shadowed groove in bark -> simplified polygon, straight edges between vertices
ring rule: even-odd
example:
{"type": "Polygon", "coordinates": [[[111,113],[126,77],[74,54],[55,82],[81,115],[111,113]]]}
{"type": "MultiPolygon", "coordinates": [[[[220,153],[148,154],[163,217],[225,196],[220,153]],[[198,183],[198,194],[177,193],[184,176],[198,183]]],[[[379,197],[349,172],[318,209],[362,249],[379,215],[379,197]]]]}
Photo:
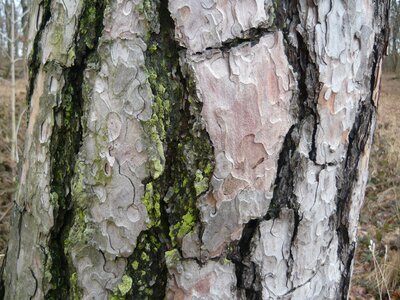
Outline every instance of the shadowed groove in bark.
{"type": "Polygon", "coordinates": [[[245,36],[246,37],[239,37],[222,42],[222,45],[218,47],[210,47],[206,48],[204,52],[197,52],[193,54],[197,55],[201,55],[205,52],[211,50],[219,50],[223,52],[228,52],[233,48],[246,43],[250,43],[251,46],[258,44],[261,38],[268,33],[269,33],[273,32],[273,28],[269,27],[267,28],[259,27],[257,28],[252,28],[246,31],[245,36]]]}
{"type": "Polygon", "coordinates": [[[349,146],[347,152],[346,159],[343,165],[341,174],[337,176],[337,182],[338,192],[336,198],[337,211],[336,214],[336,229],[339,240],[338,254],[345,268],[342,273],[342,277],[340,285],[342,293],[342,299],[346,299],[350,281],[350,270],[355,248],[355,243],[350,241],[348,229],[349,219],[350,203],[352,194],[351,192],[357,179],[358,168],[360,157],[363,152],[371,131],[372,122],[376,112],[371,102],[364,101],[358,113],[353,127],[349,135],[349,146]]]}
{"type": "Polygon", "coordinates": [[[62,125],[55,122],[50,144],[51,162],[51,186],[50,190],[55,207],[54,211],[55,225],[51,231],[49,241],[49,251],[46,255],[45,266],[50,269],[51,275],[50,288],[46,295],[46,299],[53,299],[68,298],[70,294],[70,280],[69,263],[64,251],[64,242],[67,230],[74,217],[71,193],[71,181],[73,177],[76,158],[82,142],[82,118],[84,73],[89,59],[95,53],[98,41],[103,29],[103,15],[105,7],[104,1],[98,0],[84,1],[84,7],[79,20],[78,29],[75,36],[76,56],[73,66],[63,70],[63,76],[66,83],[62,91],[62,103],[54,109],[54,115],[62,115],[62,125]],[[93,29],[90,33],[83,36],[82,29],[87,26],[93,29]],[[89,38],[92,43],[87,43],[89,38]]]}
{"type": "MultiPolygon", "coordinates": [[[[29,59],[28,57],[29,80],[29,85],[27,94],[26,98],[27,100],[27,104],[28,108],[30,107],[29,102],[34,91],[35,81],[38,70],[40,66],[41,56],[41,49],[42,47],[41,42],[42,34],[47,24],[51,17],[51,11],[50,6],[51,0],[45,0],[38,6],[38,10],[43,10],[42,22],[40,26],[37,30],[38,30],[34,40],[32,44],[32,49],[29,59]]],[[[38,19],[37,18],[36,23],[37,26],[38,19]]],[[[39,16],[39,11],[37,13],[39,16]]],[[[29,120],[29,118],[26,119],[29,120]]]]}
{"type": "Polygon", "coordinates": [[[243,231],[241,239],[236,243],[231,244],[231,250],[227,257],[235,264],[235,270],[237,281],[237,287],[240,289],[245,291],[246,299],[256,300],[257,299],[262,299],[262,294],[261,279],[259,276],[254,263],[250,261],[251,247],[251,242],[255,235],[258,231],[260,220],[250,220],[246,225],[243,231]]]}
{"type": "MultiPolygon", "coordinates": [[[[356,246],[354,242],[350,241],[348,229],[349,221],[349,214],[352,196],[351,192],[357,179],[360,160],[371,133],[373,124],[377,111],[373,98],[377,78],[376,77],[379,71],[379,61],[386,51],[389,35],[388,25],[389,7],[386,0],[385,3],[381,3],[382,7],[386,7],[381,30],[375,37],[372,59],[372,74],[370,80],[370,94],[367,100],[362,101],[358,113],[357,111],[355,122],[349,136],[349,143],[346,156],[346,160],[343,162],[342,173],[337,176],[337,186],[338,190],[336,198],[337,211],[336,214],[336,229],[339,240],[338,254],[341,261],[345,268],[342,273],[340,283],[341,299],[347,299],[350,285],[352,263],[356,246]]],[[[380,17],[378,0],[375,3],[375,14],[380,17]]]]}
{"type": "Polygon", "coordinates": [[[199,177],[207,186],[214,167],[212,146],[207,133],[202,126],[200,114],[201,108],[200,102],[196,99],[194,81],[189,74],[184,74],[179,63],[179,47],[174,38],[174,23],[169,14],[167,1],[145,1],[143,6],[154,9],[150,13],[143,12],[148,17],[152,17],[150,26],[153,32],[145,42],[148,46],[145,56],[148,78],[154,98],[152,109],[153,113],[150,121],[142,122],[143,129],[150,137],[150,143],[157,143],[161,142],[163,154],[165,159],[163,171],[158,178],[149,177],[144,182],[146,192],[143,201],[147,207],[150,220],[147,230],[141,233],[137,241],[137,245],[133,253],[128,260],[127,275],[133,279],[132,287],[126,298],[131,299],[161,299],[165,297],[168,270],[165,263],[165,252],[174,248],[180,249],[182,236],[191,231],[198,222],[199,214],[196,204],[199,193],[203,192],[198,185],[199,177]],[[159,32],[155,23],[159,22],[159,32]]]}
{"type": "MultiPolygon", "coordinates": [[[[260,220],[252,220],[245,226],[241,240],[233,246],[234,249],[230,255],[236,267],[237,285],[239,289],[244,289],[247,299],[262,299],[260,279],[254,264],[250,262],[251,248],[251,241],[258,230],[259,223],[263,220],[272,220],[278,218],[282,208],[286,207],[294,211],[294,229],[292,237],[292,243],[294,242],[301,219],[298,209],[299,205],[293,189],[295,184],[294,180],[304,158],[296,151],[300,140],[300,128],[311,117],[313,121],[312,144],[309,158],[315,162],[316,153],[315,136],[318,124],[318,118],[316,100],[316,96],[319,92],[318,71],[310,56],[309,50],[301,35],[296,32],[298,45],[297,49],[290,41],[289,30],[299,23],[299,13],[297,7],[297,1],[275,1],[276,16],[274,28],[283,31],[285,52],[289,62],[297,76],[297,85],[298,94],[293,95],[292,112],[297,121],[290,129],[286,135],[278,161],[274,192],[267,214],[260,220]]],[[[290,277],[293,256],[290,250],[288,266],[288,279],[290,277]]]]}

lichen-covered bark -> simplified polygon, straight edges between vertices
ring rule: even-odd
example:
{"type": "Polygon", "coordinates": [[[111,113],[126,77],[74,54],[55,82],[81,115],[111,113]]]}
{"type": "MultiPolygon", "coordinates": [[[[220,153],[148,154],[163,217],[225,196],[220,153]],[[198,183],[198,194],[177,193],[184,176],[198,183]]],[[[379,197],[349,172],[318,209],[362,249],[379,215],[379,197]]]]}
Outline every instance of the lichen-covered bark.
{"type": "Polygon", "coordinates": [[[30,117],[18,193],[16,197],[11,236],[2,278],[4,299],[162,299],[323,299],[346,298],[350,279],[358,216],[366,183],[369,151],[375,120],[382,58],[387,42],[387,1],[357,0],[350,1],[194,0],[130,0],[108,1],[50,0],[33,2],[30,31],[30,117]]]}

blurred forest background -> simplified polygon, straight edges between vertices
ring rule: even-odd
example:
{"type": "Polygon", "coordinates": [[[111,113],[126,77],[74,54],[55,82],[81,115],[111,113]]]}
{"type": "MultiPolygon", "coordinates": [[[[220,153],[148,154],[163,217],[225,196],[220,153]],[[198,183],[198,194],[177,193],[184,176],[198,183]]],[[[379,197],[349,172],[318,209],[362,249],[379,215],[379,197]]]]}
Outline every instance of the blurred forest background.
{"type": "MultiPolygon", "coordinates": [[[[370,176],[363,209],[361,215],[358,236],[358,246],[354,268],[350,299],[400,299],[400,116],[400,0],[391,0],[391,34],[382,82],[381,96],[378,111],[378,120],[370,162],[370,176]]],[[[5,255],[9,228],[9,217],[13,204],[13,197],[16,190],[19,158],[22,157],[28,109],[26,96],[28,72],[26,52],[28,39],[29,0],[0,0],[0,263],[5,255]]]]}

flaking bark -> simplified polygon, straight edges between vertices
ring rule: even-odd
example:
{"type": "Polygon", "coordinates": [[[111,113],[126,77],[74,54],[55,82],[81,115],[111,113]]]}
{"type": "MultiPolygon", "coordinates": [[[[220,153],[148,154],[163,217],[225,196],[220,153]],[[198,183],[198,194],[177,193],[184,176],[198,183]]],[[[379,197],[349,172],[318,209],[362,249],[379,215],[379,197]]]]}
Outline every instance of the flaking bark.
{"type": "Polygon", "coordinates": [[[190,299],[197,297],[218,299],[346,299],[348,293],[359,212],[366,184],[369,150],[375,123],[382,58],[387,42],[388,1],[295,1],[249,0],[235,1],[203,0],[41,1],[33,1],[30,25],[30,86],[29,91],[30,115],[24,156],[12,220],[12,230],[2,278],[2,289],[5,299],[55,299],[59,297],[79,299],[190,299]]]}

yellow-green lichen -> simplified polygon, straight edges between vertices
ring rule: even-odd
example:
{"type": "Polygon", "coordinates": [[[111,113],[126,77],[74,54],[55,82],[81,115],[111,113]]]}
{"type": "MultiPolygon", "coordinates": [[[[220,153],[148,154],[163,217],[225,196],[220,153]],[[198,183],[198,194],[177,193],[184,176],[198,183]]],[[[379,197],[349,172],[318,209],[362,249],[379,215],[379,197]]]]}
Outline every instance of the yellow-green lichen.
{"type": "Polygon", "coordinates": [[[148,47],[148,51],[151,53],[155,53],[156,52],[158,48],[158,44],[157,43],[153,43],[148,47]]]}
{"type": "Polygon", "coordinates": [[[112,292],[112,294],[109,299],[112,300],[122,300],[126,299],[126,296],[131,292],[133,283],[133,279],[129,276],[127,275],[123,275],[123,276],[120,283],[117,286],[112,292]]]}
{"type": "Polygon", "coordinates": [[[75,175],[72,181],[72,189],[71,193],[74,200],[76,206],[80,207],[84,207],[88,206],[87,199],[85,188],[85,169],[86,167],[83,161],[77,161],[74,168],[74,175],[75,175]]]}
{"type": "Polygon", "coordinates": [[[165,257],[166,265],[169,267],[167,268],[172,268],[176,267],[179,262],[181,261],[181,257],[179,252],[177,249],[173,249],[169,251],[166,251],[165,253],[165,257]]]}
{"type": "Polygon", "coordinates": [[[133,281],[132,278],[127,275],[125,275],[122,277],[122,281],[118,286],[118,290],[121,295],[124,296],[131,290],[133,281]]]}
{"type": "Polygon", "coordinates": [[[71,275],[70,279],[71,289],[71,296],[72,300],[78,300],[82,299],[83,295],[82,296],[82,291],[79,286],[78,283],[78,277],[76,272],[73,272],[71,275]]]}
{"type": "Polygon", "coordinates": [[[191,231],[192,231],[196,223],[196,219],[192,211],[189,211],[183,216],[181,221],[178,222],[170,227],[170,234],[169,234],[173,245],[176,245],[177,240],[181,241],[184,236],[191,231]]]}
{"type": "Polygon", "coordinates": [[[85,214],[82,210],[77,210],[75,214],[74,222],[65,240],[64,241],[64,247],[66,252],[70,251],[72,247],[73,247],[79,244],[83,244],[88,239],[87,222],[85,214]]]}
{"type": "Polygon", "coordinates": [[[83,245],[90,237],[91,232],[88,227],[88,221],[86,215],[86,209],[90,204],[90,199],[91,199],[87,193],[85,186],[85,171],[86,165],[81,161],[77,161],[75,165],[74,172],[75,175],[72,181],[72,188],[71,192],[74,203],[74,217],[73,222],[64,241],[64,248],[66,252],[70,251],[72,247],[74,247],[79,244],[83,245]]]}
{"type": "Polygon", "coordinates": [[[161,212],[160,207],[160,197],[159,193],[155,192],[153,187],[153,183],[151,182],[147,184],[146,185],[145,192],[144,196],[142,200],[143,203],[146,207],[147,211],[150,221],[149,228],[153,227],[154,226],[158,226],[160,223],[161,212]]]}
{"type": "Polygon", "coordinates": [[[151,159],[150,162],[150,171],[153,178],[156,179],[160,177],[164,170],[164,165],[162,164],[160,159],[151,159]]]}
{"type": "Polygon", "coordinates": [[[207,191],[209,184],[209,180],[208,178],[203,176],[203,172],[199,170],[197,170],[194,184],[194,187],[196,191],[196,196],[198,196],[204,192],[207,191]]]}
{"type": "Polygon", "coordinates": [[[130,292],[132,288],[133,283],[133,279],[129,276],[127,275],[123,275],[120,283],[113,289],[112,294],[110,298],[112,300],[122,300],[126,299],[126,297],[130,292]]]}
{"type": "Polygon", "coordinates": [[[131,264],[131,265],[134,271],[135,269],[135,271],[138,270],[139,264],[139,262],[137,261],[133,261],[131,264]]]}
{"type": "Polygon", "coordinates": [[[142,252],[141,257],[142,261],[148,262],[150,259],[148,254],[144,252],[142,252]]]}
{"type": "Polygon", "coordinates": [[[50,202],[54,207],[58,207],[59,200],[59,196],[58,196],[57,192],[52,192],[50,195],[50,202]]]}
{"type": "Polygon", "coordinates": [[[65,28],[63,25],[64,19],[63,21],[64,17],[61,13],[58,22],[56,23],[52,32],[51,41],[52,46],[53,44],[52,53],[56,58],[58,60],[60,60],[62,55],[66,55],[65,50],[64,40],[65,28]]]}
{"type": "Polygon", "coordinates": [[[76,56],[76,54],[74,48],[71,48],[68,52],[68,60],[69,62],[73,62],[75,60],[76,56]]]}
{"type": "Polygon", "coordinates": [[[158,15],[159,9],[159,0],[144,0],[139,4],[135,6],[136,10],[140,15],[145,17],[145,19],[147,27],[148,36],[150,36],[151,32],[159,32],[160,28],[160,25],[158,21],[159,17],[158,15]]]}
{"type": "Polygon", "coordinates": [[[46,259],[44,273],[44,287],[45,289],[49,289],[50,287],[55,288],[51,285],[52,279],[52,269],[53,265],[52,261],[52,257],[50,254],[46,259]]]}

